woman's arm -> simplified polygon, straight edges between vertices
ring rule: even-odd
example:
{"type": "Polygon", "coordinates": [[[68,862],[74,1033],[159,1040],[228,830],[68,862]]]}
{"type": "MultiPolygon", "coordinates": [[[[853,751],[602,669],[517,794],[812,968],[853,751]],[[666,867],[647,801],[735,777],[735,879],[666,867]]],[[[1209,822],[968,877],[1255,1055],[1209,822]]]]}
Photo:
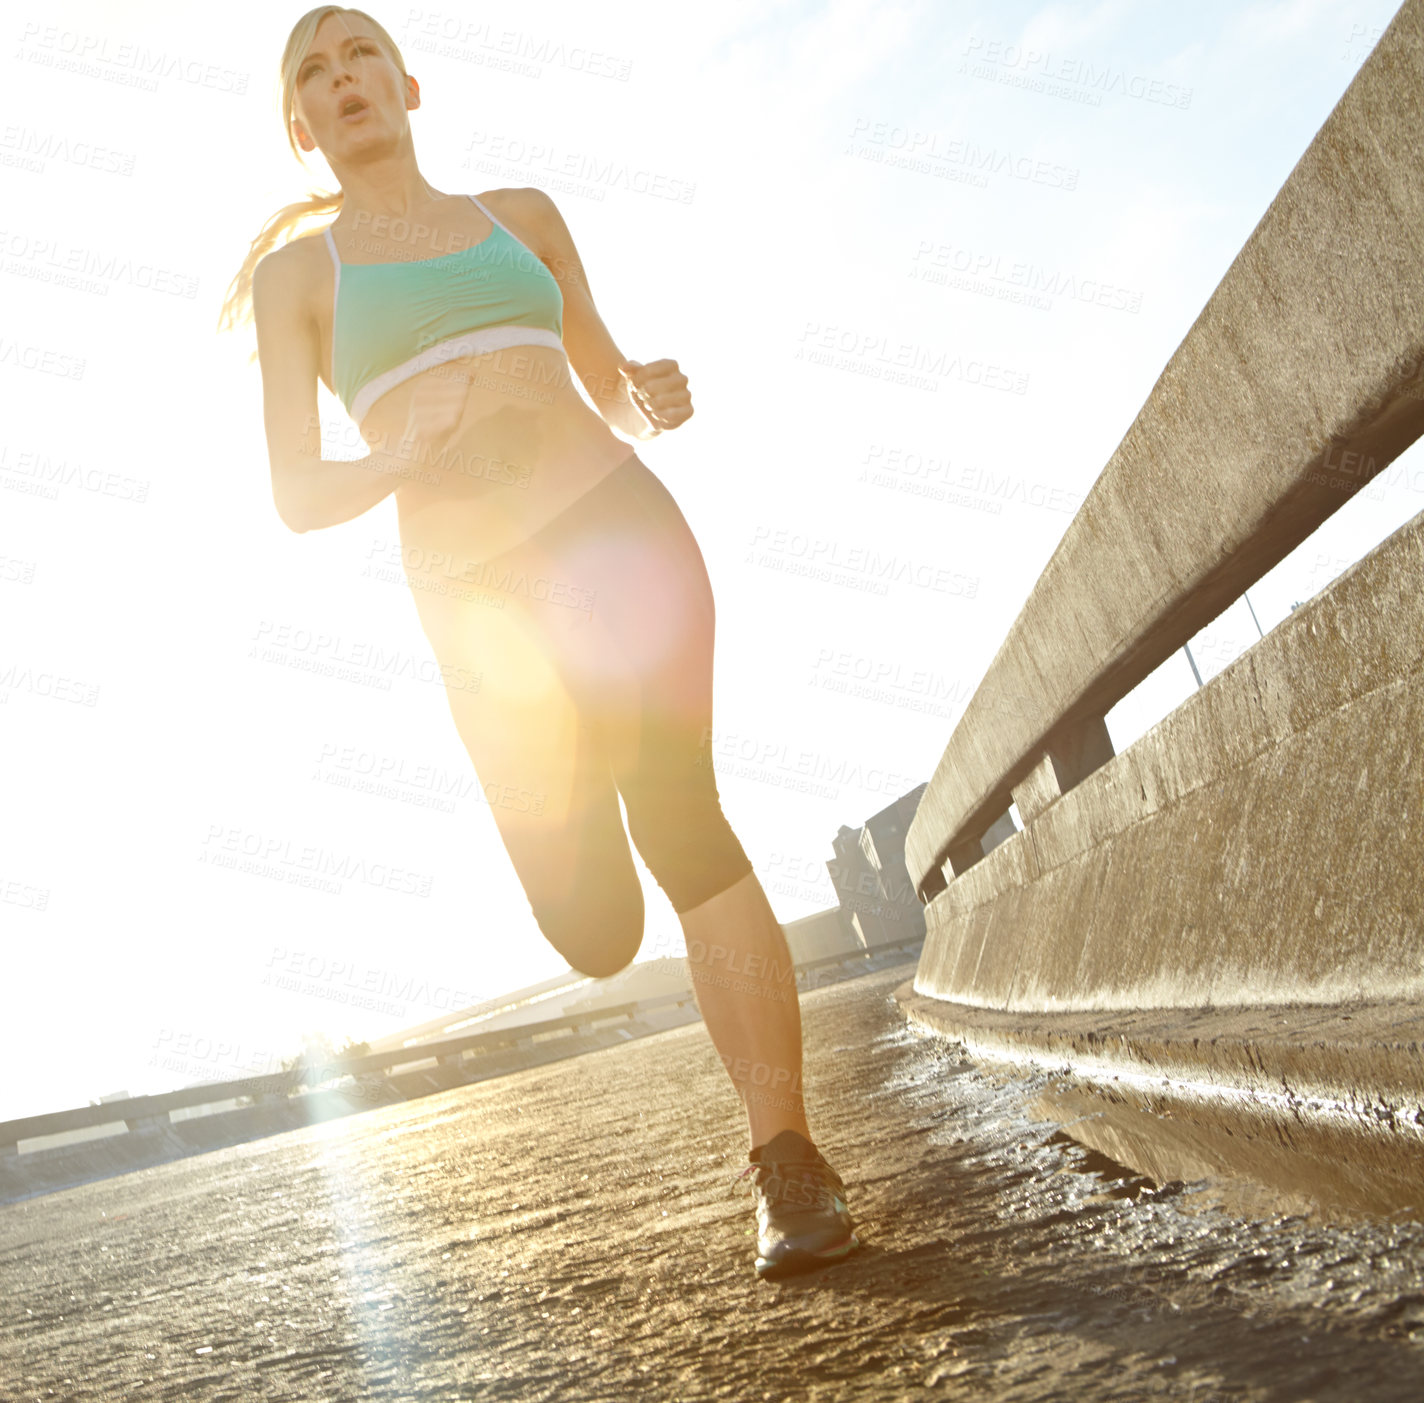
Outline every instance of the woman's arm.
{"type": "Polygon", "coordinates": [[[323,460],[317,406],[319,335],[303,296],[302,266],[299,252],[289,244],[262,259],[253,275],[253,307],[263,385],[264,414],[274,502],[284,524],[297,533],[349,522],[381,501],[400,485],[403,465],[388,455],[372,454],[354,461],[323,460]]]}
{"type": "MultiPolygon", "coordinates": [[[[622,355],[594,304],[584,269],[566,224],[550,195],[534,186],[500,191],[498,195],[520,229],[529,231],[531,246],[560,283],[563,299],[563,340],[570,362],[598,412],[613,429],[643,441],[690,418],[692,410],[685,382],[674,362],[660,361],[647,368],[654,376],[663,403],[667,402],[667,385],[680,381],[675,398],[680,402],[672,412],[659,414],[660,423],[653,423],[631,394],[625,367],[635,366],[622,355]]],[[[637,365],[633,373],[641,376],[645,368],[637,365]]]]}

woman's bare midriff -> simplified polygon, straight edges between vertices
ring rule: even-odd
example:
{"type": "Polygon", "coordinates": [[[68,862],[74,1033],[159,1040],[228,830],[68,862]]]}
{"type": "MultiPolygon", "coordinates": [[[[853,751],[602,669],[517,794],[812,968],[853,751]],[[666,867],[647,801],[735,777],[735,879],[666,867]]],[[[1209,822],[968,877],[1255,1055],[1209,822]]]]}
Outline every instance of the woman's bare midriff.
{"type": "MultiPolygon", "coordinates": [[[[474,566],[518,546],[579,499],[637,450],[613,432],[581,395],[564,351],[533,343],[451,360],[404,380],[378,399],[361,421],[360,434],[372,452],[386,454],[399,463],[402,480],[395,493],[402,544],[418,553],[455,553],[474,566]]],[[[321,365],[331,365],[331,272],[316,235],[305,242],[313,263],[313,314],[319,328],[321,365]]]]}
{"type": "Polygon", "coordinates": [[[592,488],[636,450],[616,435],[579,395],[566,356],[554,348],[533,345],[466,357],[427,370],[384,395],[362,421],[361,434],[374,451],[390,453],[410,470],[395,493],[403,543],[430,549],[457,549],[472,562],[490,559],[522,543],[592,488]],[[412,411],[434,395],[447,398],[447,408],[434,416],[453,426],[424,429],[418,413],[412,426],[412,411]]]}
{"type": "Polygon", "coordinates": [[[363,435],[376,451],[394,451],[381,440],[401,444],[397,456],[412,472],[395,491],[403,566],[425,634],[444,664],[477,666],[471,651],[484,628],[499,622],[510,600],[491,596],[485,586],[488,563],[521,545],[598,484],[636,451],[581,400],[565,356],[553,348],[534,346],[466,358],[423,372],[423,377],[449,373],[454,379],[437,387],[407,382],[378,401],[361,425],[363,435]],[[400,432],[423,395],[440,397],[457,389],[458,420],[451,429],[401,440],[400,432]]]}

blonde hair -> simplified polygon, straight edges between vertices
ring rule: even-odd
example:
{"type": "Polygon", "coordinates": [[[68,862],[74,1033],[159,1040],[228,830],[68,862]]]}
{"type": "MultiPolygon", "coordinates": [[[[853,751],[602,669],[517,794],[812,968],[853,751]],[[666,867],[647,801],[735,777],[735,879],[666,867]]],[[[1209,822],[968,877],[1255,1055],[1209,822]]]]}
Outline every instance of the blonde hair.
{"type": "MultiPolygon", "coordinates": [[[[246,257],[229,285],[219,316],[218,331],[235,330],[253,322],[252,284],[255,267],[269,252],[299,236],[302,225],[329,213],[333,223],[345,197],[339,189],[334,193],[312,192],[308,199],[289,204],[271,216],[251,243],[246,257]]],[[[299,163],[306,164],[291,128],[299,68],[322,22],[331,14],[358,17],[366,22],[377,39],[384,45],[404,79],[408,76],[402,55],[388,32],[373,18],[362,10],[335,5],[322,5],[307,12],[296,22],[287,40],[279,65],[280,108],[287,140],[299,163]]],[[[256,359],[255,346],[248,361],[256,359]]]]}

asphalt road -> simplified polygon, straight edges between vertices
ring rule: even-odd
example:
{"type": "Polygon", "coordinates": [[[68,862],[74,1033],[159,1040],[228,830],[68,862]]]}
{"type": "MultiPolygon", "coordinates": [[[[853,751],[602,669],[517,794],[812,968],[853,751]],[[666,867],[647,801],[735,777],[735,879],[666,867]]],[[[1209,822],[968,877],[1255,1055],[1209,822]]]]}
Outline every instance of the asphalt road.
{"type": "Polygon", "coordinates": [[[1261,1400],[1416,1400],[1424,1395],[1424,1228],[1404,1223],[1330,1227],[1295,1218],[1234,1217],[1196,1189],[1122,1182],[1031,1113],[1040,1082],[977,1070],[947,1044],[908,1031],[890,996],[912,965],[804,994],[808,1097],[816,1139],[845,1178],[866,1245],[854,1259],[811,1277],[770,1285],[754,1277],[751,1190],[732,1182],[746,1163],[744,1127],[733,1093],[700,1023],[564,1062],[0,1208],[0,1399],[229,1400],[729,1399],[1261,1400]]]}

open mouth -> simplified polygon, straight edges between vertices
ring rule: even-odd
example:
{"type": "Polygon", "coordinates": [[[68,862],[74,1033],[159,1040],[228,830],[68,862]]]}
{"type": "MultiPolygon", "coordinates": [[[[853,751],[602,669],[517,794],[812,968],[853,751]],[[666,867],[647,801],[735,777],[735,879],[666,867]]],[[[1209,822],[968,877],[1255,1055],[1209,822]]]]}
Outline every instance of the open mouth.
{"type": "Polygon", "coordinates": [[[368,104],[362,99],[352,97],[345,100],[342,104],[339,115],[344,119],[358,115],[366,110],[368,104]]]}

